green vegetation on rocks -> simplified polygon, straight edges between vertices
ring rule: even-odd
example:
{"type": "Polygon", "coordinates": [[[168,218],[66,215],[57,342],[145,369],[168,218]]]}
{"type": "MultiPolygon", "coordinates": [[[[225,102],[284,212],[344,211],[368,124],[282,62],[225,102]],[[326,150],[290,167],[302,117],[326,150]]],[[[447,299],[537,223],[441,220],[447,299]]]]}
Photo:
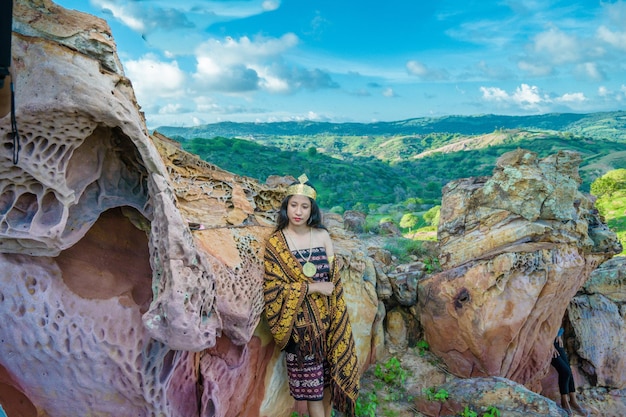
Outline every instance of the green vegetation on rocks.
{"type": "MultiPolygon", "coordinates": [[[[606,222],[609,228],[615,232],[622,245],[626,250],[626,169],[611,170],[591,184],[591,192],[597,197],[596,206],[606,222]]],[[[623,250],[621,255],[626,254],[623,250]]]]}

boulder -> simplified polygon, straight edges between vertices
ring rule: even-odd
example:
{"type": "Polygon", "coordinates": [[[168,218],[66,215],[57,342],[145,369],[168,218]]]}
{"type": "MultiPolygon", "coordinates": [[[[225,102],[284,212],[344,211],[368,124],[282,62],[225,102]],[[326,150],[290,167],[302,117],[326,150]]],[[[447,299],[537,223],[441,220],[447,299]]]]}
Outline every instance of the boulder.
{"type": "Polygon", "coordinates": [[[350,210],[346,210],[343,215],[344,224],[346,229],[359,234],[364,233],[365,229],[366,218],[366,214],[358,211],[350,210]]]}
{"type": "Polygon", "coordinates": [[[452,373],[464,377],[502,376],[522,384],[534,385],[546,373],[552,351],[552,343],[570,301],[595,269],[603,262],[621,251],[621,245],[599,217],[591,199],[577,190],[579,155],[565,151],[540,160],[534,152],[520,149],[503,155],[498,161],[492,177],[462,179],[449,184],[444,188],[438,233],[442,271],[419,281],[418,300],[421,321],[426,339],[435,353],[443,358],[452,373]],[[593,234],[604,235],[604,239],[592,239],[593,234]]]}
{"type": "Polygon", "coordinates": [[[486,415],[498,415],[510,417],[550,416],[555,417],[566,417],[567,413],[552,401],[527,389],[523,386],[504,378],[498,377],[486,377],[482,378],[456,379],[434,387],[435,392],[442,390],[448,394],[447,399],[442,401],[430,399],[426,396],[417,397],[416,404],[417,409],[426,416],[458,416],[466,410],[472,411],[480,416],[486,415]],[[495,414],[494,408],[500,413],[495,414]]]}
{"type": "Polygon", "coordinates": [[[595,385],[626,390],[626,356],[623,349],[626,344],[626,324],[624,317],[626,310],[626,258],[620,256],[607,261],[594,271],[579,293],[573,298],[568,307],[568,318],[576,338],[575,350],[580,362],[580,369],[595,385]]]}

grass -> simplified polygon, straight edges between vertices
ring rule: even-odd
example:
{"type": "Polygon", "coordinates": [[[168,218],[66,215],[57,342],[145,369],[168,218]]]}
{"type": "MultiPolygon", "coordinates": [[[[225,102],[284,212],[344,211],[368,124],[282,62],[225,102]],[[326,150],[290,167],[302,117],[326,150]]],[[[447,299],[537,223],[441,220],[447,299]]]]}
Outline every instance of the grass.
{"type": "MultiPolygon", "coordinates": [[[[596,202],[596,206],[601,214],[603,216],[608,227],[617,234],[617,236],[621,243],[623,248],[626,248],[626,190],[622,189],[614,192],[603,195],[596,202]]],[[[626,255],[624,250],[618,255],[622,256],[626,255]]]]}

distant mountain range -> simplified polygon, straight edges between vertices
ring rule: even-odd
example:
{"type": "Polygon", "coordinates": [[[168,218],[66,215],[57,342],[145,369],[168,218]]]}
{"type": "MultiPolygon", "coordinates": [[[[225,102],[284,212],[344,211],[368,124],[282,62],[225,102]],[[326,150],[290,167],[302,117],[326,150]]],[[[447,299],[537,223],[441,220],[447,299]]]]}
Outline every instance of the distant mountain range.
{"type": "Polygon", "coordinates": [[[478,135],[491,133],[500,129],[535,129],[567,132],[577,135],[626,143],[626,111],[608,112],[583,114],[565,113],[558,113],[528,116],[481,115],[471,116],[447,116],[435,118],[419,118],[390,122],[358,123],[336,123],[305,121],[262,123],[245,123],[225,122],[189,127],[162,126],[154,129],[168,137],[182,139],[223,137],[232,138],[248,138],[256,136],[299,136],[322,135],[353,136],[382,135],[386,136],[403,135],[422,135],[434,133],[452,133],[464,135],[478,135]]]}
{"type": "Polygon", "coordinates": [[[264,182],[271,175],[290,175],[296,177],[304,171],[318,188],[319,202],[324,208],[340,207],[344,209],[357,208],[363,211],[390,204],[427,208],[440,203],[442,186],[455,179],[492,174],[496,161],[503,153],[520,148],[532,150],[541,158],[564,150],[577,152],[582,156],[579,171],[582,180],[581,189],[587,193],[593,180],[612,170],[626,167],[626,111],[585,114],[549,114],[534,116],[504,116],[492,115],[419,118],[393,122],[361,123],[289,122],[265,123],[239,123],[225,122],[193,127],[158,127],[156,131],[181,143],[184,149],[223,169],[264,182]]]}

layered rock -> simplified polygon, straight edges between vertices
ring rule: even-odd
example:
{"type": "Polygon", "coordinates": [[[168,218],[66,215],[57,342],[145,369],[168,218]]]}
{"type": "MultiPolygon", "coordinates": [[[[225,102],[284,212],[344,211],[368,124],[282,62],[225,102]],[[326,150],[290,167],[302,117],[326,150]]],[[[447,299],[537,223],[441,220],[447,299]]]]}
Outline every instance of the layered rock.
{"type": "MultiPolygon", "coordinates": [[[[274,178],[266,184],[233,175],[182,151],[175,143],[156,133],[150,137],[130,84],[119,63],[111,33],[104,20],[58,7],[47,0],[16,0],[14,10],[13,69],[21,146],[17,163],[13,164],[11,146],[2,147],[0,160],[0,266],[5,273],[0,278],[0,398],[13,398],[3,405],[9,415],[90,416],[130,415],[139,416],[288,416],[295,405],[286,388],[284,365],[261,318],[262,251],[266,236],[272,231],[274,217],[288,179],[274,178]]],[[[376,279],[371,260],[338,220],[330,229],[334,236],[362,368],[366,366],[380,337],[371,336],[379,308],[374,287],[376,279]]],[[[8,115],[0,120],[0,135],[7,137],[11,128],[8,115]]]]}
{"type": "Polygon", "coordinates": [[[626,258],[620,256],[607,261],[594,271],[579,293],[573,298],[568,307],[567,313],[576,341],[575,351],[580,361],[579,365],[582,372],[593,385],[626,391],[626,356],[623,349],[626,344],[626,258]]]}
{"type": "Polygon", "coordinates": [[[417,399],[416,406],[422,413],[428,416],[453,416],[461,415],[467,410],[472,411],[479,415],[499,415],[511,417],[540,417],[544,416],[557,417],[567,417],[567,413],[552,401],[510,380],[500,377],[482,377],[484,378],[461,379],[455,379],[437,387],[438,390],[445,390],[448,394],[448,398],[444,401],[438,401],[422,397],[417,399]],[[499,414],[494,414],[493,408],[497,410],[499,414]]]}
{"type": "Polygon", "coordinates": [[[552,343],[569,302],[598,265],[620,251],[621,247],[616,237],[601,221],[590,198],[577,190],[580,182],[577,171],[580,157],[574,153],[564,151],[540,160],[534,152],[518,150],[500,156],[492,177],[464,179],[452,182],[444,188],[438,234],[441,252],[440,261],[443,271],[420,281],[418,299],[420,315],[426,338],[434,352],[441,356],[453,373],[465,377],[500,376],[531,386],[536,385],[547,369],[552,351],[552,343]]]}

